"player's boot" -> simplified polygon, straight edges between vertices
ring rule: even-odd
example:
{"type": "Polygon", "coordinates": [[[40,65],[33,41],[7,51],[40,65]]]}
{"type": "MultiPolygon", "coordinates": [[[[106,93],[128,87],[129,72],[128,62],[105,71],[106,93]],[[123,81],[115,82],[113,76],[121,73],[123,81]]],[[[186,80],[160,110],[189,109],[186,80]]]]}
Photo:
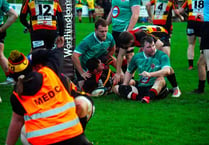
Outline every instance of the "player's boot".
{"type": "Polygon", "coordinates": [[[179,88],[180,87],[175,87],[174,89],[173,87],[173,92],[172,97],[176,97],[176,98],[181,96],[181,92],[179,88]]]}
{"type": "Polygon", "coordinates": [[[142,98],[141,101],[143,103],[149,103],[150,101],[150,97],[148,96],[146,96],[142,98]]]}
{"type": "Polygon", "coordinates": [[[204,90],[196,89],[192,91],[192,93],[197,94],[203,94],[204,92],[204,90]]]}

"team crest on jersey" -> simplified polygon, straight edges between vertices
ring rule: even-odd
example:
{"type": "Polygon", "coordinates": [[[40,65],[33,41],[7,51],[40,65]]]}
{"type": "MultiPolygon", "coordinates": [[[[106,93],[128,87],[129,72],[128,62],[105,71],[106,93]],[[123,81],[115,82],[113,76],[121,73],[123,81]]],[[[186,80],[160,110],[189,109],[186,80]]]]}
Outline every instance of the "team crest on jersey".
{"type": "Polygon", "coordinates": [[[152,63],[151,66],[152,70],[153,69],[155,68],[155,64],[152,63]]]}
{"type": "Polygon", "coordinates": [[[112,13],[112,17],[115,18],[119,15],[120,11],[119,7],[117,6],[116,5],[113,9],[112,13]]]}
{"type": "Polygon", "coordinates": [[[140,79],[140,83],[147,84],[149,82],[150,78],[151,77],[143,77],[140,79]]]}

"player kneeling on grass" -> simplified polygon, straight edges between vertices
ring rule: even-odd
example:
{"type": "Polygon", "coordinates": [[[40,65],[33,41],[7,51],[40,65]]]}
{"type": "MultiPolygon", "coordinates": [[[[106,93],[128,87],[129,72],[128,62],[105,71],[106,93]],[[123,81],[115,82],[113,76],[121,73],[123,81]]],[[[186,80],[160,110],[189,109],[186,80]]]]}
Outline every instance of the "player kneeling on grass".
{"type": "Polygon", "coordinates": [[[91,96],[101,96],[107,94],[111,91],[113,83],[112,78],[114,74],[110,69],[110,68],[106,66],[109,66],[101,62],[101,60],[96,58],[92,58],[87,61],[86,66],[88,70],[88,71],[91,75],[91,77],[86,79],[83,86],[83,90],[88,93],[90,93],[91,96]]]}
{"type": "Polygon", "coordinates": [[[113,90],[115,93],[123,97],[134,100],[139,100],[143,102],[149,103],[150,100],[152,100],[156,99],[160,97],[165,97],[168,93],[168,91],[164,77],[170,74],[171,69],[168,55],[161,51],[156,49],[155,42],[154,44],[154,40],[151,36],[147,36],[145,37],[144,37],[141,44],[143,45],[143,51],[138,53],[134,55],[130,62],[127,70],[125,74],[124,79],[123,85],[115,86],[113,90]],[[134,91],[134,87],[128,85],[132,77],[132,75],[137,69],[139,73],[139,79],[136,84],[136,85],[138,92],[134,91]],[[133,92],[130,94],[131,90],[133,92]]]}

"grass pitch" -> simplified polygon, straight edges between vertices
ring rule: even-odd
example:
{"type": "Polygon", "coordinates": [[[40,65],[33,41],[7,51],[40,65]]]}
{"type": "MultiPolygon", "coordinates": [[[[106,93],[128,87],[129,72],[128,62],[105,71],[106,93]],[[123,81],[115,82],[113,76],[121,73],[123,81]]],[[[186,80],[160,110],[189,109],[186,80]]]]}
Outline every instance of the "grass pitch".
{"type": "MultiPolygon", "coordinates": [[[[154,101],[149,104],[141,104],[140,102],[124,100],[113,94],[94,99],[96,111],[93,117],[89,122],[85,133],[89,140],[93,141],[95,145],[173,145],[205,145],[209,144],[209,91],[208,84],[206,84],[205,93],[201,95],[190,94],[193,89],[197,88],[198,82],[197,62],[199,55],[199,44],[197,44],[195,49],[194,70],[190,71],[188,70],[187,53],[186,22],[182,22],[180,23],[173,23],[174,27],[171,45],[171,63],[176,75],[179,86],[182,92],[182,96],[179,98],[172,98],[171,95],[162,100],[154,101]]],[[[24,27],[17,20],[8,30],[5,42],[5,55],[8,57],[11,50],[17,49],[27,54],[30,50],[30,41],[29,34],[24,34],[23,31],[24,27]]],[[[0,116],[2,117],[0,121],[0,144],[4,144],[12,112],[9,100],[10,94],[12,91],[12,87],[8,86],[0,86],[0,95],[3,101],[0,105],[0,116]]],[[[76,23],[76,44],[78,44],[86,35],[94,30],[94,23],[88,23],[88,19],[84,19],[82,23],[76,23]]],[[[4,73],[0,69],[0,80],[1,82],[5,80],[4,73]]],[[[22,145],[19,141],[16,145],[22,145]]],[[[168,85],[170,87],[169,82],[168,85]]]]}

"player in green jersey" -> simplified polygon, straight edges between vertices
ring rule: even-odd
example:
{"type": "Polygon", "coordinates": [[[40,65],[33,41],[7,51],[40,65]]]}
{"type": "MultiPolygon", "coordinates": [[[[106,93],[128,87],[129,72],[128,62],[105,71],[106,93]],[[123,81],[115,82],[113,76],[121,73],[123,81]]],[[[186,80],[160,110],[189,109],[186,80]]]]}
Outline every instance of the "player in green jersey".
{"type": "Polygon", "coordinates": [[[167,90],[166,83],[164,77],[165,76],[169,75],[171,71],[170,61],[168,55],[161,51],[156,49],[156,48],[153,37],[149,36],[147,36],[143,38],[143,51],[138,53],[134,55],[130,62],[128,66],[128,68],[125,74],[123,85],[121,85],[114,90],[115,93],[125,97],[129,94],[131,89],[128,88],[132,87],[128,85],[130,80],[131,80],[133,74],[137,69],[139,74],[139,79],[136,84],[138,91],[139,92],[137,96],[133,95],[130,99],[135,100],[140,100],[143,102],[149,103],[149,101],[158,98],[163,95],[164,97],[166,96],[168,91],[165,90],[167,90]]]}
{"type": "Polygon", "coordinates": [[[90,73],[87,72],[86,61],[94,57],[99,59],[103,62],[102,63],[110,65],[108,64],[109,60],[112,59],[111,63],[115,68],[116,64],[116,60],[113,56],[113,55],[115,51],[115,42],[111,34],[109,33],[108,32],[108,27],[107,22],[103,19],[101,18],[97,20],[95,24],[95,32],[90,33],[90,34],[83,39],[78,46],[74,51],[72,56],[72,60],[74,64],[77,71],[77,76],[79,85],[82,89],[83,80],[85,80],[90,77],[90,73]]]}

